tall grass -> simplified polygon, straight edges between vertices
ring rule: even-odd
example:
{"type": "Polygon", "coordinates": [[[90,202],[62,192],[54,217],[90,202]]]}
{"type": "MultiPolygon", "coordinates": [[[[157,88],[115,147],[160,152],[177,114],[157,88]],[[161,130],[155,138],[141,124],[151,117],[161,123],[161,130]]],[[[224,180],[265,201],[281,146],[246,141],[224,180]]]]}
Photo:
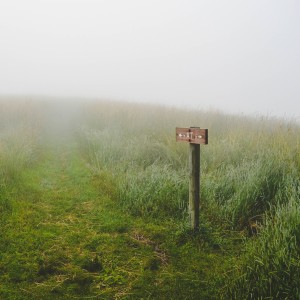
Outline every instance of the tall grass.
{"type": "Polygon", "coordinates": [[[188,187],[187,177],[188,145],[175,142],[175,127],[186,127],[197,125],[209,129],[209,145],[201,147],[201,210],[205,217],[217,220],[229,229],[243,231],[245,236],[245,254],[242,254],[235,268],[235,276],[229,280],[224,292],[229,297],[239,299],[296,299],[300,297],[300,278],[298,273],[300,254],[299,184],[300,180],[299,127],[295,122],[270,118],[223,115],[217,112],[192,112],[153,106],[111,104],[103,103],[86,106],[86,115],[85,128],[80,134],[82,152],[96,172],[109,171],[113,174],[119,192],[116,200],[126,209],[135,215],[150,216],[155,218],[170,217],[184,223],[186,218],[188,187]]]}
{"type": "Polygon", "coordinates": [[[299,274],[300,248],[300,142],[300,126],[291,121],[269,118],[226,115],[216,111],[187,111],[159,106],[143,105],[107,102],[91,102],[75,107],[70,104],[52,106],[26,101],[11,103],[0,100],[0,212],[1,218],[10,210],[9,193],[22,179],[23,170],[32,166],[38,160],[39,146],[56,136],[60,142],[69,143],[75,141],[69,138],[73,130],[77,129],[77,143],[81,154],[93,172],[100,174],[99,178],[111,178],[115,193],[111,195],[119,206],[136,216],[151,218],[157,222],[167,218],[181,224],[186,224],[188,199],[188,144],[175,142],[175,127],[183,127],[198,126],[209,129],[209,144],[201,147],[201,220],[206,219],[218,229],[238,231],[245,237],[242,251],[233,268],[234,272],[222,290],[223,297],[239,299],[300,299],[300,278],[299,274]]]}
{"type": "Polygon", "coordinates": [[[118,182],[119,186],[119,200],[122,206],[135,215],[144,216],[171,218],[181,218],[185,217],[188,201],[188,190],[184,174],[175,171],[166,165],[165,167],[154,164],[143,170],[126,172],[118,182]]]}
{"type": "MultiPolygon", "coordinates": [[[[176,143],[174,134],[176,126],[189,126],[195,124],[205,128],[209,123],[209,145],[201,148],[202,196],[204,205],[218,205],[220,215],[225,216],[235,229],[241,229],[248,226],[250,222],[260,219],[263,213],[268,210],[272,204],[284,198],[282,195],[286,177],[294,167],[299,173],[298,136],[299,128],[294,124],[274,119],[227,116],[216,112],[192,112],[153,106],[148,106],[117,104],[108,104],[103,103],[85,108],[88,119],[85,123],[85,129],[81,131],[81,148],[94,168],[101,170],[107,169],[116,174],[122,174],[123,182],[126,175],[133,182],[133,174],[139,174],[139,170],[145,171],[152,168],[154,175],[148,178],[158,177],[165,173],[167,178],[168,169],[179,175],[187,188],[187,183],[184,179],[188,171],[187,166],[188,145],[176,143]]],[[[182,215],[181,205],[175,215],[182,215]]],[[[161,177],[157,182],[164,183],[161,177]]],[[[154,189],[151,194],[156,194],[154,189]]]]}
{"type": "Polygon", "coordinates": [[[0,182],[0,216],[2,222],[5,215],[10,212],[12,208],[10,200],[10,195],[12,191],[22,183],[22,175],[24,170],[30,167],[37,162],[39,155],[38,128],[37,123],[40,115],[35,114],[36,107],[27,101],[23,101],[11,102],[0,99],[0,182]]]}
{"type": "Polygon", "coordinates": [[[162,215],[171,217],[182,216],[186,210],[188,193],[185,168],[179,168],[180,164],[185,165],[174,152],[171,151],[163,142],[147,137],[135,137],[131,138],[116,130],[94,130],[90,132],[83,131],[81,138],[85,140],[81,144],[81,149],[89,162],[92,169],[96,172],[111,172],[118,187],[118,200],[121,206],[131,211],[134,215],[149,216],[158,216],[162,215]]]}
{"type": "Polygon", "coordinates": [[[240,265],[236,266],[236,272],[237,276],[231,280],[228,290],[230,297],[236,299],[298,299],[300,295],[300,275],[299,271],[300,267],[300,222],[299,185],[298,189],[289,201],[285,204],[277,206],[272,213],[268,213],[264,218],[264,224],[257,238],[251,240],[247,243],[245,255],[242,256],[240,265]]]}

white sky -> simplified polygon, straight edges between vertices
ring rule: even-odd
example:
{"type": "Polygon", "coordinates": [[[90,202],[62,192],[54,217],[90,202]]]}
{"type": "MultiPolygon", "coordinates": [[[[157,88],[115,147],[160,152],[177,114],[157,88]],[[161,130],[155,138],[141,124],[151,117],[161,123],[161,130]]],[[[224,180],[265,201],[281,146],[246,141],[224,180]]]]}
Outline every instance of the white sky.
{"type": "Polygon", "coordinates": [[[300,0],[111,0],[0,0],[0,94],[30,94],[62,96],[113,98],[134,101],[152,102],[189,107],[212,108],[233,112],[253,113],[291,117],[300,116],[300,0]]]}

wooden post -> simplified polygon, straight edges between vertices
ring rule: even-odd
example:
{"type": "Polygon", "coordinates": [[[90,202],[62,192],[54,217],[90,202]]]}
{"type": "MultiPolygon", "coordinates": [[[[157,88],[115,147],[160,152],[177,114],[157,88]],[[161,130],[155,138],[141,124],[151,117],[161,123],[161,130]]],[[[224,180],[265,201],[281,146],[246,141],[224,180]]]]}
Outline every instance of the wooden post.
{"type": "Polygon", "coordinates": [[[195,230],[199,230],[199,216],[200,194],[200,144],[194,144],[190,143],[189,164],[189,213],[190,223],[191,229],[195,230]]]}
{"type": "Polygon", "coordinates": [[[189,164],[189,211],[190,225],[192,230],[199,230],[199,217],[200,195],[200,144],[204,145],[208,144],[208,129],[201,129],[198,127],[191,127],[189,128],[176,128],[176,141],[186,142],[190,143],[189,164]]]}

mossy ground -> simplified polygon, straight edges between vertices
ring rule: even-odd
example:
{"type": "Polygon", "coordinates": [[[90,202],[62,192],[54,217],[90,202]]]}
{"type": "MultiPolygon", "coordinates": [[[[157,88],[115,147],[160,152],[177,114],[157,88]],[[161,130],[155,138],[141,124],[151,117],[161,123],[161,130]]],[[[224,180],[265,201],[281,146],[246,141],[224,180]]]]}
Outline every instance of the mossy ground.
{"type": "Polygon", "coordinates": [[[116,191],[113,180],[107,173],[94,175],[80,156],[75,144],[48,146],[47,152],[43,157],[42,162],[22,174],[22,184],[13,186],[8,194],[12,209],[1,219],[0,252],[0,299],[219,299],[222,295],[222,288],[224,280],[231,268],[236,253],[231,250],[235,239],[228,238],[222,247],[218,241],[223,235],[214,232],[212,225],[202,224],[202,233],[192,234],[175,221],[165,219],[157,220],[133,217],[118,207],[118,202],[114,200],[116,191]]]}

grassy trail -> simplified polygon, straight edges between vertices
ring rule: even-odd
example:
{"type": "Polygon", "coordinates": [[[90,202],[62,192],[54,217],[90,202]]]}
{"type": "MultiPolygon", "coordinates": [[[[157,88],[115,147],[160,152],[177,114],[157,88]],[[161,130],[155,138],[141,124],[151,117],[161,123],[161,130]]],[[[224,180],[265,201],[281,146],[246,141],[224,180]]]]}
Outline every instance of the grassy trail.
{"type": "Polygon", "coordinates": [[[227,261],[220,251],[209,250],[209,252],[201,250],[204,242],[174,235],[174,224],[163,220],[159,224],[147,223],[147,220],[135,219],[119,210],[113,200],[115,188],[108,175],[93,175],[81,159],[73,146],[58,146],[49,150],[42,164],[24,173],[24,184],[14,188],[9,197],[12,203],[11,214],[2,222],[0,242],[0,299],[182,299],[214,299],[219,279],[214,274],[220,277],[227,261]]]}

